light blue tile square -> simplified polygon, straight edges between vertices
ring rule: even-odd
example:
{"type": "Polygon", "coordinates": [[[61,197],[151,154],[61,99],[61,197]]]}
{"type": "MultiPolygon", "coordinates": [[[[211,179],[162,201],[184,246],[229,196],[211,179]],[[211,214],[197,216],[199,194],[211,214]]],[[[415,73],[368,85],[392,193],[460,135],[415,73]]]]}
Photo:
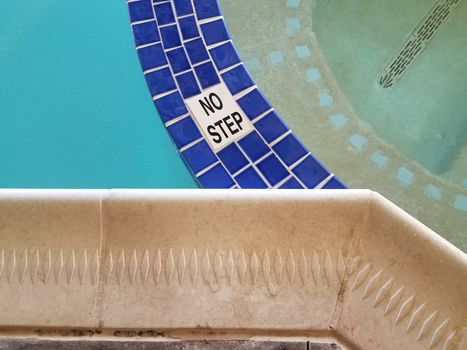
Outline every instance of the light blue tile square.
{"type": "Polygon", "coordinates": [[[325,91],[321,91],[318,96],[319,98],[319,107],[325,107],[330,106],[333,102],[333,97],[328,90],[323,90],[325,91]]]}
{"type": "Polygon", "coordinates": [[[297,8],[300,4],[300,0],[287,0],[287,6],[292,7],[293,7],[297,8]]]}
{"type": "Polygon", "coordinates": [[[436,200],[440,200],[442,197],[441,191],[438,187],[431,184],[429,184],[426,189],[424,194],[431,198],[436,200]]]}
{"type": "Polygon", "coordinates": [[[295,32],[299,32],[300,30],[300,22],[298,18],[296,17],[292,17],[287,19],[287,27],[290,31],[295,32]]]}
{"type": "Polygon", "coordinates": [[[462,194],[458,194],[455,198],[454,205],[455,208],[467,212],[467,196],[466,196],[462,194]]]}
{"type": "Polygon", "coordinates": [[[297,45],[295,49],[297,57],[301,59],[306,58],[311,56],[311,52],[308,46],[309,45],[299,45],[298,47],[297,45]]]}
{"type": "Polygon", "coordinates": [[[389,157],[385,155],[379,151],[376,151],[371,155],[370,160],[380,168],[382,169],[386,168],[389,160],[389,157]]]}
{"type": "Polygon", "coordinates": [[[252,71],[257,70],[259,70],[261,67],[260,63],[257,57],[254,57],[245,61],[245,64],[248,70],[252,71]]]}
{"type": "Polygon", "coordinates": [[[319,69],[315,68],[311,68],[306,71],[306,77],[309,82],[313,83],[321,79],[321,75],[319,69]]]}
{"type": "Polygon", "coordinates": [[[269,62],[273,65],[279,64],[283,62],[283,56],[282,52],[278,51],[274,51],[269,54],[269,62]]]}
{"type": "Polygon", "coordinates": [[[354,133],[356,134],[351,135],[349,139],[349,143],[359,151],[363,149],[368,142],[367,138],[362,135],[358,133],[354,133]]]}
{"type": "Polygon", "coordinates": [[[339,128],[344,126],[348,122],[349,118],[346,116],[342,114],[334,114],[329,117],[330,122],[336,127],[339,128]]]}
{"type": "Polygon", "coordinates": [[[398,170],[396,177],[396,178],[399,182],[405,186],[406,186],[410,185],[413,181],[414,179],[414,175],[411,171],[404,167],[400,167],[398,170]]]}

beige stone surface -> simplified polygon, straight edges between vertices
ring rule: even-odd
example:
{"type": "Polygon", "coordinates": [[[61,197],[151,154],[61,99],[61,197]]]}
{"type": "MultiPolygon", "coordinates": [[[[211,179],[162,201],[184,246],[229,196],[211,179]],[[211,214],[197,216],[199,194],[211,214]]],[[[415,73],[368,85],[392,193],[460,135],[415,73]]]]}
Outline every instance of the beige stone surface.
{"type": "Polygon", "coordinates": [[[0,190],[0,326],[24,326],[47,327],[51,326],[70,327],[88,327],[93,317],[97,284],[97,271],[93,263],[99,251],[101,226],[100,201],[102,191],[44,190],[0,190]]]}
{"type": "Polygon", "coordinates": [[[371,349],[463,349],[467,317],[467,259],[466,255],[378,194],[367,190],[324,191],[184,190],[38,191],[2,191],[0,198],[0,327],[120,329],[135,330],[155,329],[176,333],[182,330],[208,330],[212,334],[242,334],[324,336],[342,340],[346,348],[371,349]]]}

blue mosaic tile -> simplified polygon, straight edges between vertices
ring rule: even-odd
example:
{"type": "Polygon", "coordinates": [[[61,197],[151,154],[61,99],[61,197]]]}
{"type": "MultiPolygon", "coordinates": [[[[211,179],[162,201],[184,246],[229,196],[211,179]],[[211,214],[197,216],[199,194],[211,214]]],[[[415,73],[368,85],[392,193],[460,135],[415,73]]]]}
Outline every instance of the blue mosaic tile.
{"type": "Polygon", "coordinates": [[[198,94],[202,92],[201,91],[196,81],[196,79],[193,72],[191,71],[176,76],[176,79],[180,88],[180,90],[184,98],[189,98],[198,94]]]}
{"type": "Polygon", "coordinates": [[[231,39],[224,22],[222,18],[214,21],[203,24],[200,27],[207,45],[211,45],[217,43],[231,39]]]}
{"type": "Polygon", "coordinates": [[[233,174],[248,164],[248,161],[241,151],[239,147],[234,143],[232,143],[217,153],[218,156],[221,160],[229,172],[233,174]]]}
{"type": "Polygon", "coordinates": [[[198,139],[202,136],[197,126],[191,117],[192,116],[187,116],[189,117],[184,118],[169,126],[167,128],[174,142],[178,148],[180,148],[198,139]]]}
{"type": "Polygon", "coordinates": [[[195,9],[198,19],[204,19],[221,15],[221,13],[217,0],[194,0],[194,5],[195,9]]]}
{"type": "Polygon", "coordinates": [[[174,0],[174,5],[178,16],[182,16],[187,15],[193,13],[193,9],[192,7],[191,0],[174,0]]]}
{"type": "Polygon", "coordinates": [[[202,87],[204,89],[208,88],[216,84],[220,83],[220,80],[215,69],[213,64],[209,61],[209,62],[204,63],[195,67],[195,72],[202,87]]]}
{"type": "MultiPolygon", "coordinates": [[[[275,155],[268,144],[286,132],[288,128],[278,115],[272,111],[254,123],[256,130],[251,132],[236,143],[230,144],[216,154],[212,150],[192,117],[188,115],[185,99],[200,93],[201,87],[205,89],[221,82],[216,68],[224,71],[222,77],[229,91],[234,95],[254,85],[253,81],[241,61],[222,18],[198,25],[197,20],[222,16],[217,0],[194,0],[196,16],[193,11],[192,0],[153,0],[154,5],[148,0],[128,3],[131,21],[148,21],[144,23],[131,24],[137,46],[153,44],[137,50],[143,71],[154,70],[145,75],[152,96],[165,95],[156,99],[154,103],[164,123],[180,116],[186,117],[166,127],[178,149],[190,146],[180,154],[193,173],[206,169],[197,179],[201,186],[217,188],[265,188],[281,184],[280,188],[303,188],[302,181],[308,187],[314,187],[327,177],[328,171],[310,154],[293,169],[294,176],[290,176],[290,172],[284,165],[294,164],[308,152],[293,135],[289,135],[274,145],[275,155]],[[242,172],[236,176],[237,185],[228,172],[242,172]],[[209,54],[205,45],[218,44],[222,44],[210,49],[209,54]],[[177,25],[172,3],[179,18],[179,26],[177,25]],[[247,167],[250,161],[258,164],[247,167]],[[165,67],[168,59],[171,69],[165,67]],[[182,48],[181,37],[185,41],[182,48]],[[171,72],[175,74],[176,84],[171,72]],[[204,40],[200,36],[200,27],[204,40]],[[225,72],[230,67],[237,66],[225,72]]],[[[237,101],[248,117],[254,119],[271,109],[271,105],[258,89],[254,89],[237,101]]],[[[319,92],[320,106],[325,107],[334,101],[328,90],[319,92]]],[[[295,49],[299,58],[311,56],[309,47],[303,45],[295,49]]],[[[323,188],[346,188],[339,180],[332,178],[323,188]]],[[[299,18],[290,18],[288,22],[289,30],[300,30],[299,18]]],[[[278,51],[270,54],[270,61],[274,64],[283,61],[283,54],[278,51]]],[[[260,68],[259,60],[255,59],[251,66],[256,69],[260,68]]],[[[296,5],[299,0],[288,0],[290,4],[296,5]]]]}
{"type": "Polygon", "coordinates": [[[296,178],[292,177],[279,187],[281,189],[303,189],[304,187],[300,184],[296,178]]]}
{"type": "Polygon", "coordinates": [[[133,25],[132,28],[133,33],[136,45],[138,46],[160,41],[160,38],[156,23],[155,21],[152,21],[133,25]]]}
{"type": "Polygon", "coordinates": [[[267,142],[271,142],[283,134],[288,131],[288,127],[278,115],[273,111],[272,111],[266,115],[255,123],[254,125],[259,132],[264,138],[267,142]]]}
{"type": "Polygon", "coordinates": [[[141,66],[144,71],[153,68],[161,66],[166,64],[167,62],[165,54],[161,44],[153,45],[138,49],[137,51],[141,66]]]}
{"type": "Polygon", "coordinates": [[[174,73],[175,74],[179,73],[183,71],[189,70],[191,67],[183,47],[181,47],[169,51],[168,50],[166,54],[171,66],[174,73]]]}
{"type": "Polygon", "coordinates": [[[258,163],[257,166],[258,168],[272,186],[274,186],[282,180],[289,175],[289,173],[279,160],[274,154],[270,155],[263,160],[258,163]]]}
{"type": "Polygon", "coordinates": [[[331,173],[312,155],[308,156],[292,170],[295,175],[309,188],[314,188],[326,178],[331,173]]]}
{"type": "Polygon", "coordinates": [[[206,60],[209,59],[209,55],[201,38],[200,38],[185,43],[185,48],[192,64],[195,64],[206,60]]]}
{"type": "Polygon", "coordinates": [[[183,39],[186,40],[198,37],[199,33],[195,18],[194,16],[188,16],[190,17],[180,18],[179,21],[180,28],[182,35],[183,39]]]}
{"type": "Polygon", "coordinates": [[[250,119],[253,119],[263,113],[272,108],[270,104],[257,88],[250,92],[244,96],[237,100],[238,103],[243,110],[250,119]]]}
{"type": "Polygon", "coordinates": [[[229,174],[224,168],[221,164],[216,164],[213,168],[199,176],[198,180],[204,188],[229,188],[235,185],[235,183],[229,174]]]}
{"type": "Polygon", "coordinates": [[[145,20],[153,18],[152,5],[150,0],[146,0],[142,1],[132,2],[128,3],[130,18],[131,22],[133,22],[145,20]]]}
{"type": "Polygon", "coordinates": [[[153,96],[176,89],[176,85],[171,72],[169,68],[162,68],[164,69],[157,70],[150,73],[145,74],[146,81],[150,91],[151,95],[153,96]]]}
{"type": "Polygon", "coordinates": [[[172,93],[157,99],[154,102],[155,105],[163,122],[166,122],[172,119],[180,116],[184,114],[188,113],[185,103],[178,91],[172,93]]]}
{"type": "Polygon", "coordinates": [[[180,46],[182,44],[181,43],[179,34],[176,23],[172,25],[160,28],[160,32],[163,44],[165,49],[168,49],[180,46]]]}
{"type": "Polygon", "coordinates": [[[209,50],[212,56],[214,62],[216,66],[220,71],[228,67],[240,62],[240,58],[232,43],[229,42],[209,50]]]}
{"type": "Polygon", "coordinates": [[[334,176],[321,188],[324,189],[346,189],[346,187],[338,178],[334,176]]]}
{"type": "Polygon", "coordinates": [[[243,65],[240,65],[222,74],[223,79],[231,93],[236,94],[241,91],[255,84],[252,79],[243,65]]]}
{"type": "Polygon", "coordinates": [[[250,159],[254,162],[269,152],[270,148],[266,145],[262,139],[256,131],[254,131],[244,137],[238,142],[240,146],[250,159]]]}
{"type": "Polygon", "coordinates": [[[240,186],[241,188],[260,189],[268,188],[267,184],[265,183],[261,177],[253,167],[250,167],[246,169],[241,173],[235,177],[235,179],[240,186]]]}
{"type": "Polygon", "coordinates": [[[308,151],[302,143],[298,140],[296,136],[291,133],[278,142],[273,146],[273,149],[286,165],[290,166],[308,153],[308,151]]]}
{"type": "Polygon", "coordinates": [[[165,2],[167,3],[163,3],[154,5],[155,13],[157,21],[159,26],[162,25],[169,24],[175,22],[175,17],[172,8],[171,2],[165,2]]]}
{"type": "Polygon", "coordinates": [[[203,140],[191,147],[185,150],[181,153],[186,161],[189,165],[192,170],[195,174],[199,172],[217,161],[217,158],[205,140],[203,140]]]}

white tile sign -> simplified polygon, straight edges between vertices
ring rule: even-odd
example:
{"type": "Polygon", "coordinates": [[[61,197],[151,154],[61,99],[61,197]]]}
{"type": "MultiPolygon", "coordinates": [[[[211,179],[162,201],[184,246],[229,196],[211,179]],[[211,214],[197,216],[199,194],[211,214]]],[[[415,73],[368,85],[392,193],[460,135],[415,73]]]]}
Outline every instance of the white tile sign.
{"type": "Polygon", "coordinates": [[[202,92],[203,93],[186,100],[187,105],[191,111],[193,117],[204,134],[212,148],[216,151],[230,143],[239,139],[250,132],[254,129],[252,124],[248,118],[243,112],[230,93],[225,84],[221,83],[202,92]]]}

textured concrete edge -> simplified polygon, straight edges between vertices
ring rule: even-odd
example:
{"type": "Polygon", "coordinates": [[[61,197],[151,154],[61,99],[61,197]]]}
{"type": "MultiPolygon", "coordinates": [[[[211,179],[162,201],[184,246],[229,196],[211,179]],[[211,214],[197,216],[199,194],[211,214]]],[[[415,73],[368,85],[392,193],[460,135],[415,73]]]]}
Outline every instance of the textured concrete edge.
{"type": "MultiPolygon", "coordinates": [[[[360,339],[353,339],[350,330],[354,325],[351,321],[355,311],[353,307],[365,310],[365,316],[372,320],[384,320],[388,313],[398,309],[396,324],[402,316],[407,321],[406,332],[419,328],[413,339],[418,343],[410,348],[428,345],[433,348],[439,345],[446,349],[462,349],[465,330],[465,299],[462,303],[466,288],[463,276],[467,276],[467,256],[442,238],[378,194],[367,190],[331,191],[285,191],[269,192],[250,190],[235,191],[213,190],[1,190],[0,203],[11,202],[68,202],[91,200],[97,203],[99,222],[99,254],[100,260],[97,292],[92,292],[96,300],[93,314],[94,320],[83,326],[91,328],[105,328],[102,318],[107,286],[104,282],[104,258],[108,249],[107,227],[111,219],[107,214],[106,203],[113,200],[126,204],[150,202],[182,202],[189,207],[204,203],[235,203],[240,206],[250,203],[282,203],[297,206],[312,202],[325,206],[327,202],[339,207],[347,200],[359,207],[361,216],[355,229],[345,234],[348,240],[344,245],[348,251],[343,265],[345,272],[337,282],[333,298],[335,302],[330,313],[314,314],[323,320],[321,330],[336,329],[338,333],[357,347],[364,348],[370,344],[360,339]],[[406,304],[413,299],[401,297],[401,288],[412,289],[422,301],[406,304]],[[393,259],[404,261],[397,267],[386,266],[393,259]],[[420,279],[407,278],[402,270],[408,270],[420,279]],[[395,276],[385,281],[383,270],[388,270],[395,276]],[[384,316],[377,314],[377,306],[385,304],[384,316]],[[362,298],[352,299],[361,287],[364,291],[362,298]],[[391,289],[395,279],[402,287],[391,289]],[[407,255],[416,255],[416,260],[405,260],[407,255]],[[448,322],[437,318],[438,314],[447,318],[448,322]],[[373,265],[382,270],[372,272],[373,265]],[[368,305],[368,299],[374,299],[373,305],[368,305]],[[395,244],[396,250],[391,250],[391,244],[395,244]],[[349,260],[359,255],[359,260],[349,260]],[[445,265],[435,266],[440,261],[445,265]],[[424,337],[427,343],[420,342],[424,337]],[[432,309],[428,311],[427,302],[432,309]]],[[[326,254],[324,262],[318,264],[329,283],[328,271],[332,271],[333,265],[326,254]]],[[[8,265],[2,251],[0,270],[8,271],[8,265]]],[[[18,272],[21,279],[20,257],[11,274],[18,272]]],[[[9,234],[1,231],[0,248],[9,234]]],[[[326,221],[325,213],[333,220],[332,212],[325,208],[322,220],[326,221]]],[[[164,324],[153,324],[153,329],[164,328],[164,324]]],[[[239,324],[231,323],[231,329],[242,328],[239,324]]],[[[24,327],[37,327],[41,325],[24,323],[24,327]]],[[[353,217],[343,218],[343,223],[350,223],[353,217]]],[[[261,329],[264,325],[258,324],[248,329],[261,329]]],[[[125,294],[135,288],[129,283],[125,294]]],[[[300,266],[297,271],[293,262],[293,271],[300,274],[300,266]]],[[[8,321],[1,321],[2,325],[8,327],[8,321]]],[[[122,329],[132,328],[122,323],[122,329]]],[[[267,303],[270,299],[263,297],[263,302],[267,303]]],[[[365,319],[359,319],[359,323],[365,324],[365,319]]],[[[130,257],[128,270],[132,270],[130,257]]],[[[334,266],[338,270],[339,258],[334,266]]],[[[148,328],[135,325],[135,329],[148,328]]],[[[145,209],[144,205],[137,210],[145,209]]],[[[192,324],[193,328],[200,325],[192,324]]],[[[291,325],[285,325],[286,330],[291,325]]],[[[407,334],[392,334],[400,336],[407,334]]]]}

